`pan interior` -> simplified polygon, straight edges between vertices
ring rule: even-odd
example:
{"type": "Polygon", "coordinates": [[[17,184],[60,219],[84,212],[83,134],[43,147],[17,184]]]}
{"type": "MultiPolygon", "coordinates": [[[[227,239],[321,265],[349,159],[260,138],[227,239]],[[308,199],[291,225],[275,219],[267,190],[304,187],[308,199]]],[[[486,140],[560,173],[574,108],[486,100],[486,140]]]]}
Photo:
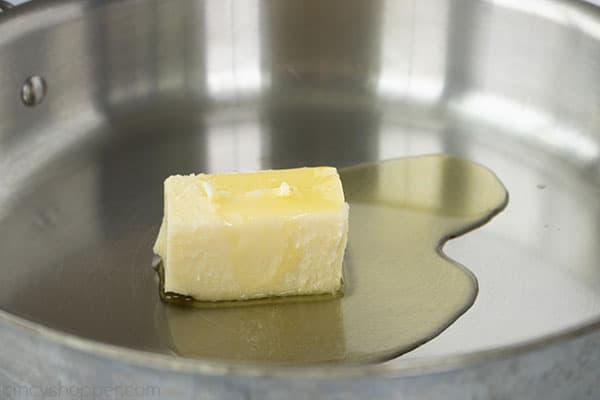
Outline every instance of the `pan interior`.
{"type": "Polygon", "coordinates": [[[571,327],[596,317],[600,304],[600,274],[596,267],[598,206],[596,185],[575,165],[531,146],[512,144],[509,136],[485,135],[466,125],[447,131],[399,120],[361,108],[345,109],[293,105],[268,109],[236,108],[218,110],[227,116],[213,119],[174,112],[169,115],[146,112],[128,115],[110,125],[112,129],[97,133],[23,179],[5,199],[0,226],[0,250],[3,257],[0,303],[4,310],[56,329],[95,340],[148,351],[171,353],[173,346],[165,332],[165,305],[159,299],[151,249],[162,214],[162,181],[168,174],[325,164],[341,166],[401,156],[443,152],[454,154],[484,164],[498,175],[512,196],[508,208],[491,223],[445,246],[447,255],[472,269],[481,287],[476,304],[441,336],[404,357],[461,353],[515,343],[571,327]]]}

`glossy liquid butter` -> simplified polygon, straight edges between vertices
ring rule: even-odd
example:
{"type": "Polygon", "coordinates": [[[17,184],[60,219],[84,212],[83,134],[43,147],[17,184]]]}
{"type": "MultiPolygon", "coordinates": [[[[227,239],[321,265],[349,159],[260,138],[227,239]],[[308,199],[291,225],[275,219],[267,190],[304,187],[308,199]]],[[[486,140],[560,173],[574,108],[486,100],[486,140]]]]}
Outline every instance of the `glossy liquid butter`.
{"type": "MultiPolygon", "coordinates": [[[[468,161],[443,155],[399,159],[342,169],[340,173],[350,210],[348,245],[344,262],[345,287],[343,296],[320,301],[273,302],[269,301],[240,307],[224,307],[205,309],[185,308],[164,304],[159,312],[159,324],[167,336],[173,351],[181,356],[259,362],[294,364],[321,362],[353,362],[386,360],[411,350],[439,334],[473,304],[477,293],[477,280],[468,270],[444,256],[440,249],[444,241],[482,225],[501,210],[507,203],[508,195],[500,181],[487,169],[468,161]]],[[[186,301],[179,297],[171,301],[186,301]]]]}

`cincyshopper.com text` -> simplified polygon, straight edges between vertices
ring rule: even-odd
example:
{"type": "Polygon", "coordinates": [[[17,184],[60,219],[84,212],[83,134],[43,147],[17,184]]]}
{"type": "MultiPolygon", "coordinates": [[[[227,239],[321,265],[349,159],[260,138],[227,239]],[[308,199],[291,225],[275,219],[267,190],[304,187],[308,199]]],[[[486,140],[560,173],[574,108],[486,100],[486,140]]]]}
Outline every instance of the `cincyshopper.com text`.
{"type": "Polygon", "coordinates": [[[25,400],[34,399],[50,399],[87,400],[127,400],[160,399],[160,388],[155,386],[117,385],[113,386],[73,385],[67,385],[59,382],[53,385],[45,385],[43,386],[31,385],[7,384],[7,385],[0,384],[0,399],[21,399],[25,400]]]}

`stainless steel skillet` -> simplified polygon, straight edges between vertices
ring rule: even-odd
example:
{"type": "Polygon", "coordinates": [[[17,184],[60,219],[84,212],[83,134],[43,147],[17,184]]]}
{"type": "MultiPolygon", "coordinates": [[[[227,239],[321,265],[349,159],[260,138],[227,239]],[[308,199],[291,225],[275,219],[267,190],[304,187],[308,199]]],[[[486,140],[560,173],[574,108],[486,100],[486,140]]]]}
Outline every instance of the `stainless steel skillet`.
{"type": "Polygon", "coordinates": [[[600,357],[600,272],[598,268],[598,161],[600,154],[600,12],[589,3],[562,1],[284,1],[46,1],[12,9],[0,16],[0,272],[0,380],[3,390],[29,390],[36,387],[140,387],[164,398],[344,398],[594,398],[599,395],[600,357]],[[471,268],[480,279],[481,293],[475,307],[436,340],[392,362],[376,365],[279,368],[177,358],[167,353],[155,328],[157,307],[155,285],[149,248],[159,219],[162,178],[174,171],[216,171],[318,164],[350,165],[361,162],[434,152],[452,153],[482,163],[497,173],[512,194],[510,206],[493,224],[447,245],[447,253],[471,268]]]}

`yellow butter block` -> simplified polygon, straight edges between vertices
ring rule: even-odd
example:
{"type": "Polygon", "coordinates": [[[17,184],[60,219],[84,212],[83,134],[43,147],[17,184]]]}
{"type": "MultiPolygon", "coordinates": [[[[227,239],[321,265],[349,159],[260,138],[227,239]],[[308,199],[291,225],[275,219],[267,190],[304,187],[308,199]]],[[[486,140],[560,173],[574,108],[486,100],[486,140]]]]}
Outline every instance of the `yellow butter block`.
{"type": "Polygon", "coordinates": [[[164,270],[164,290],[206,301],[239,300],[279,296],[335,293],[340,290],[342,282],[342,262],[347,240],[348,224],[348,206],[345,202],[340,178],[334,167],[315,167],[230,174],[171,176],[164,181],[164,218],[153,251],[162,258],[164,270]]]}

